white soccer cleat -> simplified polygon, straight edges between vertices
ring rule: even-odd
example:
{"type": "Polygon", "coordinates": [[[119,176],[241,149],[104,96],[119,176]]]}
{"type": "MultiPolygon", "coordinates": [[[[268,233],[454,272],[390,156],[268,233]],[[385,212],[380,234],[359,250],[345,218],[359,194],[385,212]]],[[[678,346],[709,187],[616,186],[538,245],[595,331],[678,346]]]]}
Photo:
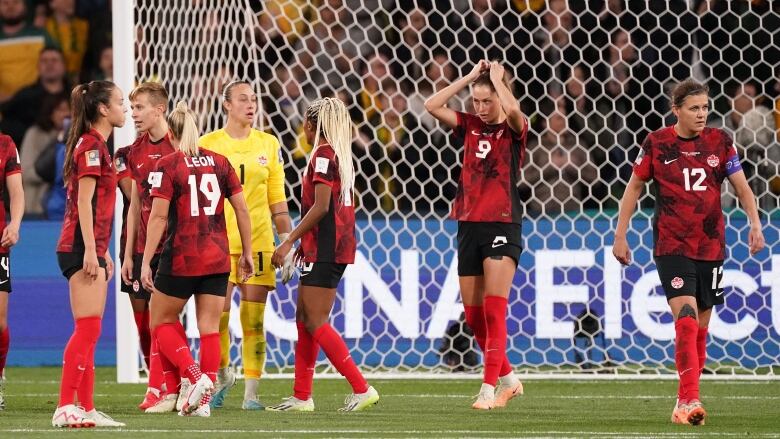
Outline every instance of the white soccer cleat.
{"type": "Polygon", "coordinates": [[[179,391],[178,396],[175,407],[176,411],[180,411],[184,405],[186,398],[189,393],[190,388],[192,384],[190,382],[187,378],[182,378],[179,391]]]}
{"type": "Polygon", "coordinates": [[[125,427],[127,424],[120,422],[114,420],[109,416],[102,412],[95,409],[85,413],[86,418],[91,419],[95,423],[95,427],[125,427]]]}
{"type": "Polygon", "coordinates": [[[145,410],[145,413],[166,413],[174,411],[176,408],[178,394],[167,394],[155,404],[145,410]]]}
{"type": "Polygon", "coordinates": [[[378,393],[373,386],[370,386],[366,392],[359,394],[350,394],[345,400],[345,406],[339,409],[339,411],[361,411],[372,407],[377,404],[380,398],[378,393]]]}
{"type": "Polygon", "coordinates": [[[472,408],[478,410],[492,410],[495,406],[495,391],[493,387],[483,384],[483,385],[479,393],[476,397],[476,401],[472,404],[472,408]]]}
{"type": "Polygon", "coordinates": [[[219,378],[218,377],[217,382],[215,385],[215,390],[209,403],[212,408],[222,408],[224,404],[224,401],[230,389],[236,385],[236,377],[234,372],[230,368],[226,368],[224,380],[219,378]]]}
{"type": "Polygon", "coordinates": [[[315,407],[312,397],[306,400],[301,400],[292,396],[282,400],[282,402],[276,405],[266,407],[265,410],[277,412],[286,411],[313,412],[315,407]]]}
{"type": "Polygon", "coordinates": [[[192,412],[188,414],[184,414],[183,412],[179,412],[179,416],[190,417],[210,417],[211,408],[209,404],[201,404],[197,409],[192,412]]]}
{"type": "Polygon", "coordinates": [[[87,417],[85,412],[80,408],[72,404],[71,404],[56,408],[52,421],[52,426],[62,428],[88,428],[95,427],[96,425],[95,421],[87,417]]]}
{"type": "Polygon", "coordinates": [[[497,386],[494,397],[494,407],[505,407],[509,401],[517,396],[523,395],[524,390],[521,382],[519,380],[507,384],[501,383],[497,386]]]}
{"type": "Polygon", "coordinates": [[[180,411],[183,415],[189,415],[200,407],[205,396],[211,395],[214,390],[214,385],[210,378],[206,374],[202,374],[196,383],[192,385],[182,408],[180,411]]]}

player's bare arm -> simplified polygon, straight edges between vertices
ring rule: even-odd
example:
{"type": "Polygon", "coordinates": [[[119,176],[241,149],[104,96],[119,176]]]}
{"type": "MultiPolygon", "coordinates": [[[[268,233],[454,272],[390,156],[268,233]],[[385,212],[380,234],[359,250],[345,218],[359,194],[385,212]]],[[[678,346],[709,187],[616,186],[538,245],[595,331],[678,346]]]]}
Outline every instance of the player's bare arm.
{"type": "Polygon", "coordinates": [[[298,226],[290,233],[286,240],[279,245],[272,256],[272,264],[277,268],[281,267],[284,263],[284,259],[291,250],[293,245],[307,232],[313,228],[328,212],[330,208],[331,192],[331,186],[324,184],[317,184],[315,187],[315,199],[314,204],[310,210],[305,215],[298,226]]]}
{"type": "Polygon", "coordinates": [[[459,79],[433,95],[424,104],[426,110],[438,120],[451,128],[457,127],[457,117],[455,111],[446,107],[448,101],[461,90],[467,86],[478,77],[480,73],[490,68],[490,64],[487,60],[482,60],[475,65],[469,74],[459,79]]]}
{"type": "Polygon", "coordinates": [[[121,272],[122,280],[128,285],[132,284],[133,270],[133,256],[134,244],[137,238],[141,206],[140,197],[136,186],[130,178],[130,195],[129,193],[130,204],[127,215],[127,223],[126,242],[130,244],[125,246],[125,252],[121,272]]]}
{"type": "Polygon", "coordinates": [[[6,177],[6,185],[9,195],[11,218],[3,232],[2,239],[0,239],[0,245],[6,248],[10,248],[18,242],[19,236],[19,230],[21,221],[24,214],[24,194],[21,174],[17,173],[6,177]]]}
{"type": "Polygon", "coordinates": [[[251,277],[254,272],[254,266],[252,254],[252,231],[251,222],[247,205],[242,191],[233,195],[228,199],[235,212],[238,227],[242,245],[242,255],[239,261],[243,283],[251,277]]]}
{"type": "Polygon", "coordinates": [[[153,201],[149,221],[147,227],[147,239],[144,250],[141,272],[141,281],[144,287],[152,292],[154,288],[151,272],[150,262],[153,257],[165,230],[169,212],[170,204],[169,200],[157,197],[153,201]]]}
{"type": "Polygon", "coordinates": [[[97,280],[99,268],[98,257],[96,251],[96,247],[93,223],[93,213],[92,202],[98,180],[94,177],[88,176],[79,179],[78,198],[78,208],[79,222],[85,249],[83,267],[84,273],[93,280],[97,280]]]}
{"type": "Polygon", "coordinates": [[[627,243],[626,236],[630,220],[635,210],[639,198],[644,190],[645,182],[634,174],[632,174],[621,200],[618,217],[618,222],[615,233],[613,248],[613,255],[621,264],[626,265],[631,264],[631,254],[627,243]]]}
{"type": "Polygon", "coordinates": [[[516,133],[521,134],[525,128],[525,118],[520,107],[519,103],[510,90],[506,86],[503,80],[505,72],[505,68],[498,62],[492,62],[490,65],[490,78],[496,90],[500,104],[506,115],[508,124],[516,133]]]}
{"type": "Polygon", "coordinates": [[[745,211],[748,217],[750,224],[748,239],[749,252],[754,255],[763,249],[765,245],[765,240],[763,235],[755,197],[750,187],[747,182],[744,171],[739,171],[732,174],[727,178],[734,187],[737,196],[742,207],[745,211]]]}

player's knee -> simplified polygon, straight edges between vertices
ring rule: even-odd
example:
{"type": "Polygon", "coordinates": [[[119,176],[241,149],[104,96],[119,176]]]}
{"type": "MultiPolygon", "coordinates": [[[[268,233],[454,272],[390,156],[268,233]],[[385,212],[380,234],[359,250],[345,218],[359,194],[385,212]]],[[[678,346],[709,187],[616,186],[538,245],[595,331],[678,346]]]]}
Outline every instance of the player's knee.
{"type": "Polygon", "coordinates": [[[684,304],[686,305],[683,305],[678,314],[678,320],[687,317],[694,318],[692,319],[697,320],[697,316],[696,312],[692,306],[688,304],[684,304]]]}
{"type": "Polygon", "coordinates": [[[309,334],[314,334],[320,327],[326,323],[326,320],[320,319],[306,318],[304,321],[304,326],[309,334]]]}

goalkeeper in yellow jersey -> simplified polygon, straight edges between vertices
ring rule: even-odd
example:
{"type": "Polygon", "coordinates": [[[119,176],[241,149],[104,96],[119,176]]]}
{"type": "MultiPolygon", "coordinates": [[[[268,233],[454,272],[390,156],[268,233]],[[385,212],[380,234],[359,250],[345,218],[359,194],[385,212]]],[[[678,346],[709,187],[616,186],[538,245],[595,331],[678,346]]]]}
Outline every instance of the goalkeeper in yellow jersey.
{"type": "MultiPolygon", "coordinates": [[[[271,264],[271,257],[275,248],[272,221],[282,243],[292,228],[284,187],[283,161],[278,139],[274,136],[254,129],[252,125],[258,110],[258,99],[248,81],[233,81],[224,88],[223,96],[228,118],[225,127],[202,136],[200,140],[200,146],[225,156],[233,166],[242,184],[251,219],[255,274],[244,283],[240,283],[237,264],[242,249],[234,210],[226,204],[225,211],[231,257],[231,269],[226,300],[220,322],[221,360],[216,391],[210,403],[213,408],[220,408],[230,388],[235,385],[235,377],[229,366],[230,348],[230,337],[228,329],[232,293],[235,286],[240,288],[240,317],[243,333],[242,358],[245,381],[245,392],[242,408],[248,410],[260,410],[265,409],[257,396],[259,381],[266,358],[266,342],[263,324],[266,303],[269,292],[275,289],[275,271],[271,264]]],[[[282,269],[283,282],[289,280],[293,272],[292,257],[282,269]]]]}

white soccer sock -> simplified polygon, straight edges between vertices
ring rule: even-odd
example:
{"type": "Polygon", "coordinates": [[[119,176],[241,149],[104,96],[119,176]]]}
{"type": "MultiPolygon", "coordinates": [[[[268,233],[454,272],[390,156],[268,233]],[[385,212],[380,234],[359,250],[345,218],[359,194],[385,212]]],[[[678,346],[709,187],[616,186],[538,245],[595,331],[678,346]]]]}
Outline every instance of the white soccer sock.
{"type": "Polygon", "coordinates": [[[259,379],[246,378],[245,381],[245,389],[244,400],[246,401],[250,400],[257,399],[257,392],[259,384],[259,379]]]}
{"type": "Polygon", "coordinates": [[[514,373],[514,371],[510,371],[509,373],[501,377],[499,377],[499,383],[503,385],[510,385],[515,384],[518,380],[514,373]]]}
{"type": "Polygon", "coordinates": [[[230,375],[230,371],[229,367],[224,367],[226,368],[220,368],[218,371],[218,375],[217,377],[219,382],[222,383],[226,382],[230,375]]]}

